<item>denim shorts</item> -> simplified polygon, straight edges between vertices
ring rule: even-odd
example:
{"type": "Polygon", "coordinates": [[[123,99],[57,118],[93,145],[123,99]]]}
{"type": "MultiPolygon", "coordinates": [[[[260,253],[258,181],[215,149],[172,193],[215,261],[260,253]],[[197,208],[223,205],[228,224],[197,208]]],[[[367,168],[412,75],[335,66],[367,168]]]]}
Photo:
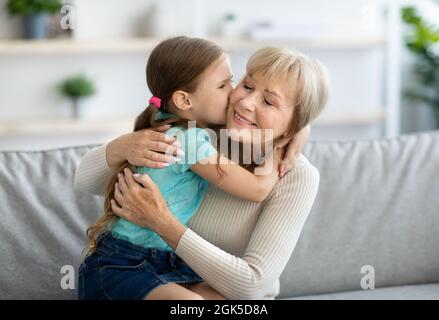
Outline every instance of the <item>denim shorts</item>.
{"type": "Polygon", "coordinates": [[[109,231],[98,237],[98,243],[96,251],[86,257],[79,267],[78,286],[78,299],[83,300],[129,300],[144,299],[147,294],[155,288],[168,283],[196,284],[203,281],[190,267],[173,252],[157,249],[140,247],[124,240],[113,237],[109,231]]]}

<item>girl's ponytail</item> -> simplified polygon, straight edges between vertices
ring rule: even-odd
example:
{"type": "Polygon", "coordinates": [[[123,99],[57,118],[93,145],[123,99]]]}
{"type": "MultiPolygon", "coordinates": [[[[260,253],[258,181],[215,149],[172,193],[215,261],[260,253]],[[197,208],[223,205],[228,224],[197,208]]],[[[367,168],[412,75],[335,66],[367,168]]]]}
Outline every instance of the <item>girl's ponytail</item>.
{"type": "MultiPolygon", "coordinates": [[[[98,236],[102,233],[118,218],[113,212],[111,206],[111,199],[114,199],[115,185],[118,180],[117,174],[114,174],[111,178],[107,184],[106,189],[104,196],[104,214],[92,225],[87,229],[86,233],[88,241],[88,245],[85,255],[89,255],[95,251],[97,247],[97,240],[98,236]]],[[[132,169],[131,165],[126,161],[117,169],[117,173],[123,172],[124,168],[128,168],[132,169]]]]}

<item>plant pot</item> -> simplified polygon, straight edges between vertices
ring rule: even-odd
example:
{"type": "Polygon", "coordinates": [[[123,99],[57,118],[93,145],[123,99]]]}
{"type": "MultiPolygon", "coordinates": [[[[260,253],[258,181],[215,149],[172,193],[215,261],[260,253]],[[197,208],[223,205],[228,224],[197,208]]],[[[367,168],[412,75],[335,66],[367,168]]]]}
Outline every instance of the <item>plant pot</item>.
{"type": "Polygon", "coordinates": [[[42,14],[28,15],[23,16],[24,34],[25,38],[32,39],[40,39],[47,38],[48,30],[48,14],[44,13],[40,13],[42,14]]]}
{"type": "Polygon", "coordinates": [[[79,98],[73,98],[71,99],[72,103],[72,117],[75,119],[81,119],[84,117],[86,105],[86,98],[82,97],[77,97],[79,98]]]}

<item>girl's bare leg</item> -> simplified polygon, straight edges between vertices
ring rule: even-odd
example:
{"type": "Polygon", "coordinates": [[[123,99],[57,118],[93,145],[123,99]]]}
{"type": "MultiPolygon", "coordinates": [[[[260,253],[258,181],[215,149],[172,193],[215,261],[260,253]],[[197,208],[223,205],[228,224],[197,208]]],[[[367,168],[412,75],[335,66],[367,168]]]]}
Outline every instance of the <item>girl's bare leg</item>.
{"type": "Polygon", "coordinates": [[[185,285],[185,287],[197,294],[199,295],[203,298],[207,300],[226,300],[226,298],[220,294],[218,292],[205,282],[201,282],[193,285],[185,285]]]}
{"type": "Polygon", "coordinates": [[[205,300],[201,295],[186,288],[178,284],[174,283],[169,283],[158,287],[152,290],[143,300],[205,300]]]}

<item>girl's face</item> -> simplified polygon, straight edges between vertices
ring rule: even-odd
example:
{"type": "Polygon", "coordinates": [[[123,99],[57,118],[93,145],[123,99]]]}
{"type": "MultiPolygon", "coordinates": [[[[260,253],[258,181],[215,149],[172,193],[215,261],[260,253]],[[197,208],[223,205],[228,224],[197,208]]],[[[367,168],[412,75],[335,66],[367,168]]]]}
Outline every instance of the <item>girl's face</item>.
{"type": "Polygon", "coordinates": [[[225,124],[226,119],[229,96],[233,88],[231,84],[232,74],[231,65],[228,56],[225,55],[209,66],[206,70],[200,77],[198,86],[196,91],[192,96],[194,108],[191,108],[196,120],[206,125],[211,124],[219,125],[225,124]]]}
{"type": "Polygon", "coordinates": [[[231,94],[227,117],[227,129],[229,129],[231,139],[233,140],[251,144],[258,143],[265,141],[265,137],[270,140],[266,130],[271,129],[273,134],[272,139],[278,138],[286,133],[291,122],[293,114],[293,95],[290,83],[282,82],[275,86],[270,86],[269,82],[261,76],[253,78],[247,74],[231,94]],[[254,129],[261,129],[256,131],[254,129]]]}

